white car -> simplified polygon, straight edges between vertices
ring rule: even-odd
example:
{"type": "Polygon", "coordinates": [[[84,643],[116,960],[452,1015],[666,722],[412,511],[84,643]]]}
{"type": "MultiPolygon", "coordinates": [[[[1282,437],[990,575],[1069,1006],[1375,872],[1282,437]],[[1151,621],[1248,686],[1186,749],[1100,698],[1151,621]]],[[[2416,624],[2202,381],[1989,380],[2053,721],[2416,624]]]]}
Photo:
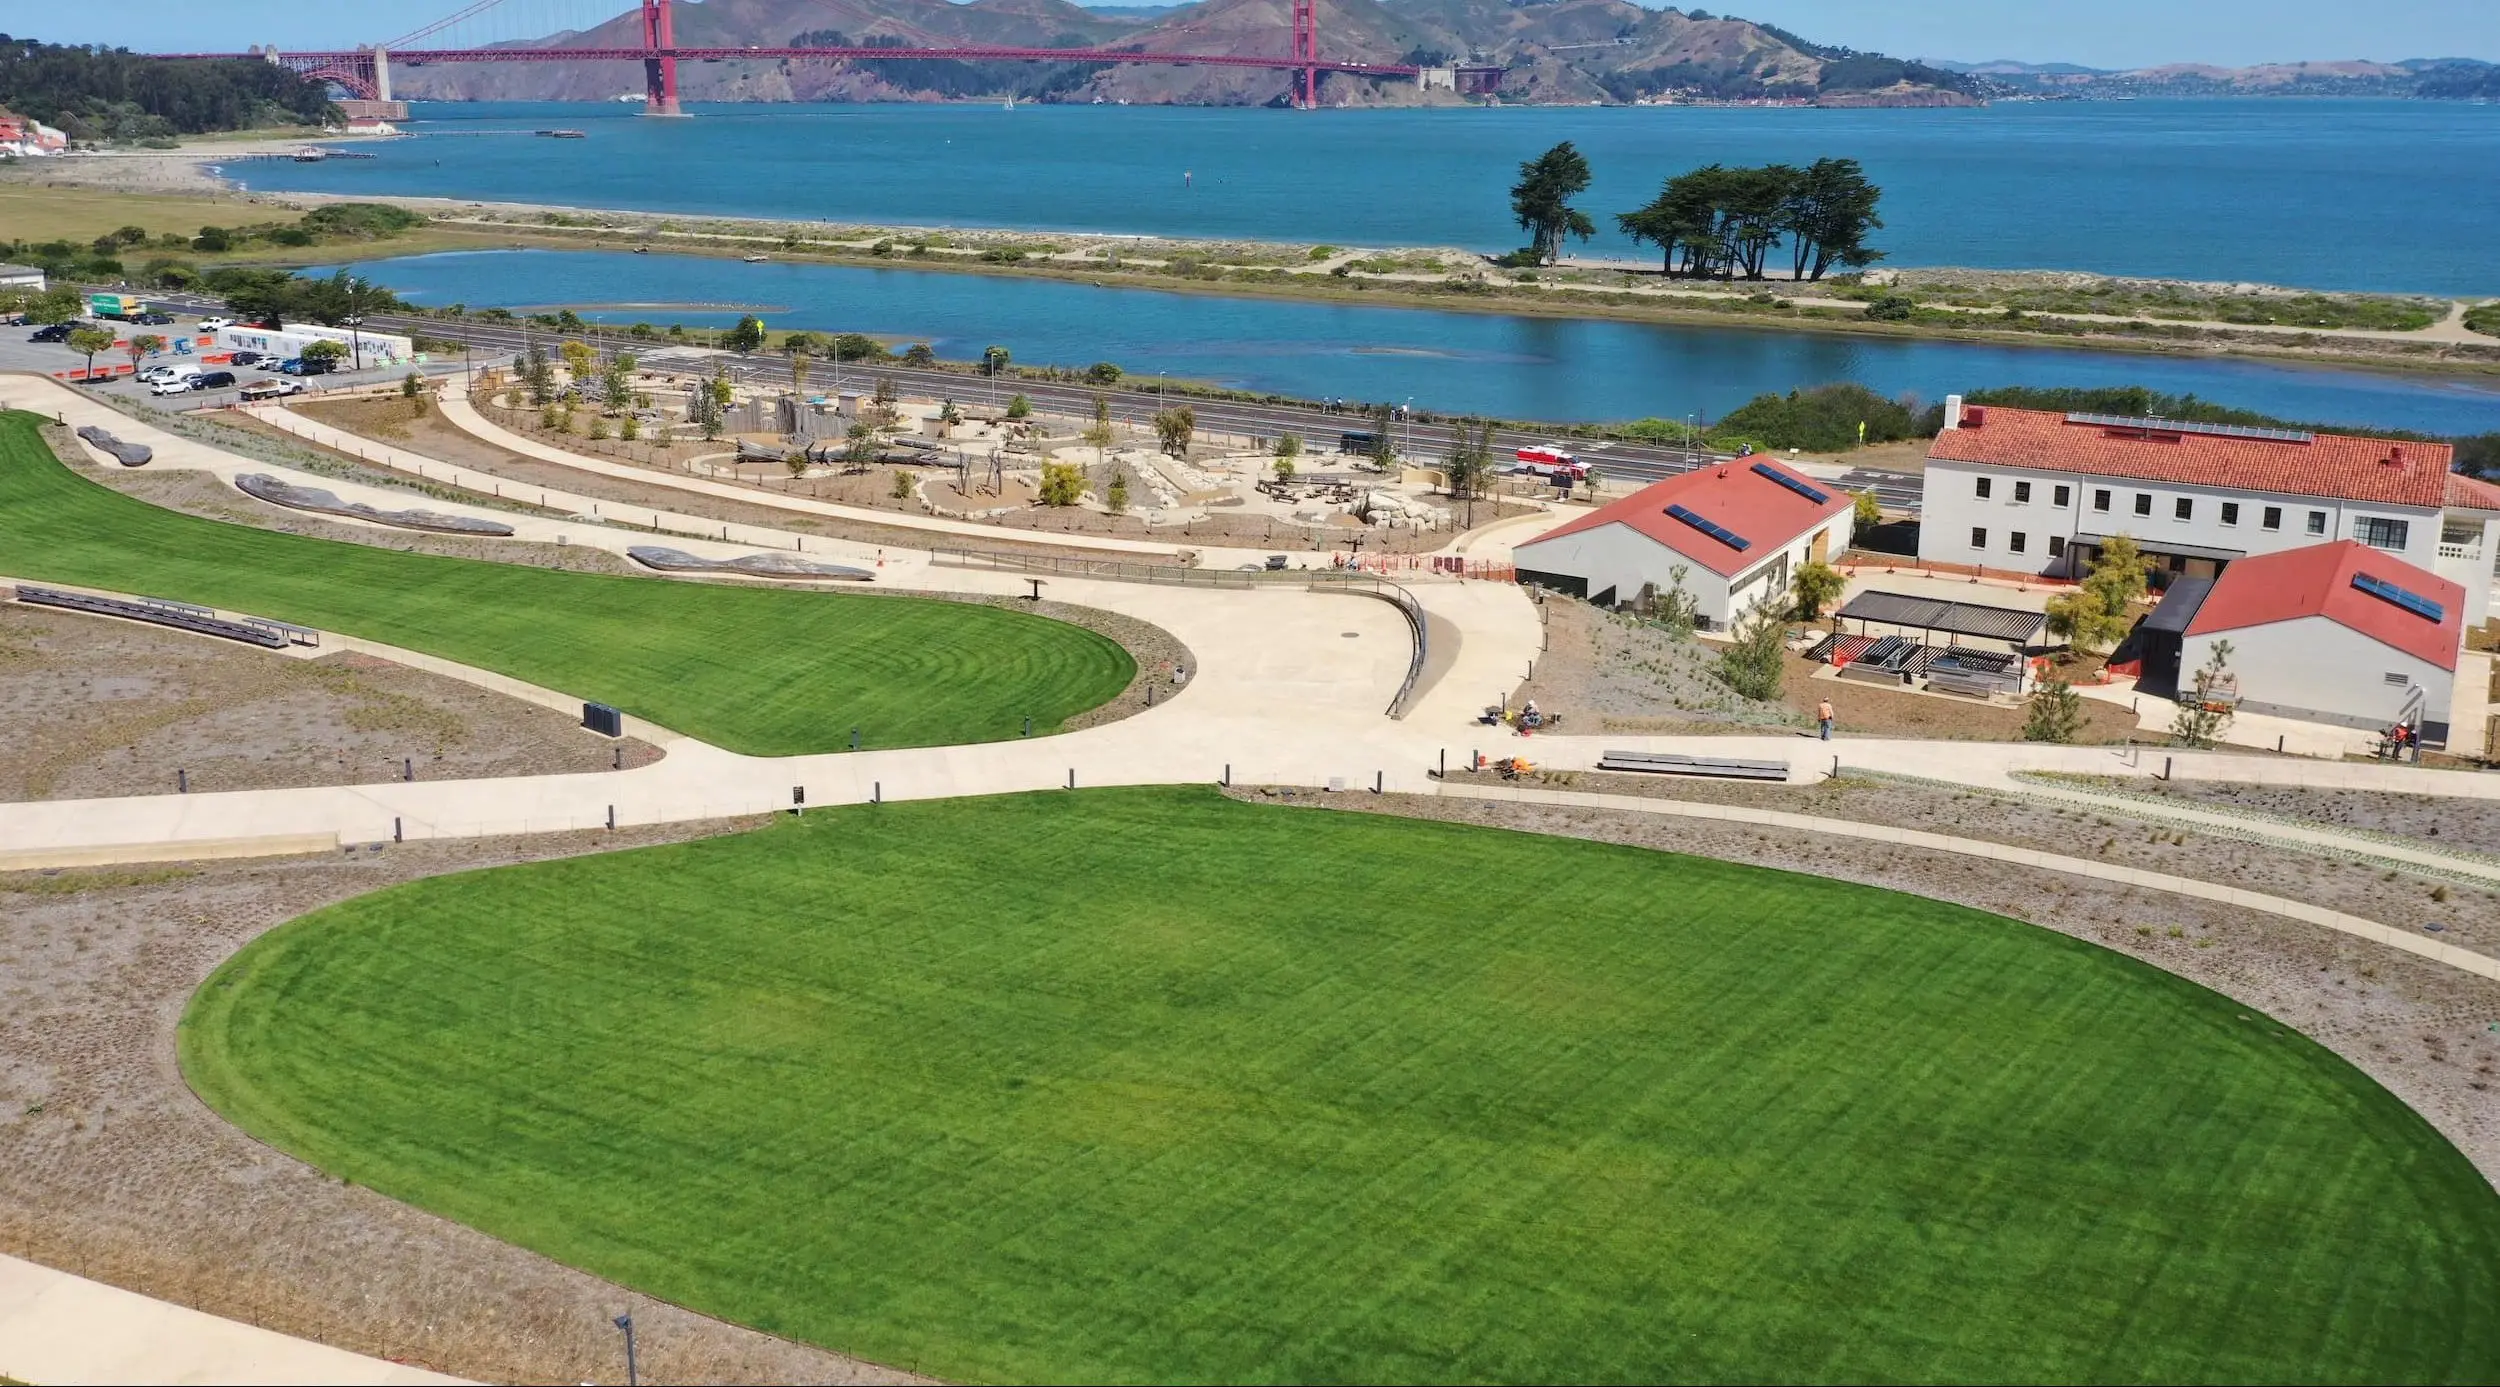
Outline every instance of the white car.
{"type": "Polygon", "coordinates": [[[157,396],[169,396],[189,392],[193,389],[195,377],[190,376],[179,376],[150,383],[150,394],[157,396]]]}
{"type": "Polygon", "coordinates": [[[205,333],[211,333],[232,327],[232,320],[224,317],[211,317],[200,320],[197,326],[198,331],[205,333]]]}
{"type": "Polygon", "coordinates": [[[152,385],[177,378],[180,373],[172,365],[159,365],[144,369],[137,374],[136,379],[141,382],[152,385]]]}

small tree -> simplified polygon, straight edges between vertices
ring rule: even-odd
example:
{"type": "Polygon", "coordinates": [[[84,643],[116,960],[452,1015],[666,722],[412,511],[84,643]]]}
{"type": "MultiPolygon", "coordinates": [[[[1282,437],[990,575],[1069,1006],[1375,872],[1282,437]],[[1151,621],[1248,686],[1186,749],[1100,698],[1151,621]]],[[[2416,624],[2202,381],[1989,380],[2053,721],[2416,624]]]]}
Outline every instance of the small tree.
{"type": "Polygon", "coordinates": [[[1566,237],[1575,236],[1585,241],[1594,235],[1595,226],[1586,214],[1570,206],[1569,199],[1586,190],[1591,183],[1591,167],[1567,140],[1533,160],[1520,164],[1520,179],[1511,190],[1512,211],[1519,225],[1531,238],[1529,249],[1537,264],[1551,264],[1560,254],[1566,237]]]}
{"type": "Polygon", "coordinates": [[[874,428],[865,421],[858,421],[849,426],[846,435],[849,441],[844,454],[846,462],[853,467],[863,468],[875,459],[877,452],[874,428]]]}
{"type": "Polygon", "coordinates": [[[637,441],[641,435],[641,425],[638,415],[627,413],[620,423],[619,438],[625,441],[637,441]]]}
{"type": "Polygon", "coordinates": [[[766,342],[766,328],[761,318],[751,314],[741,317],[737,324],[722,339],[725,348],[743,356],[761,349],[766,342]]]}
{"type": "Polygon", "coordinates": [[[401,397],[408,402],[411,416],[416,417],[424,414],[427,404],[428,386],[421,372],[410,370],[403,378],[400,389],[401,397]]]}
{"type": "Polygon", "coordinates": [[[992,345],[985,348],[982,357],[984,373],[994,378],[1004,370],[1011,360],[1011,354],[1007,348],[1001,345],[992,345]]]}
{"type": "Polygon", "coordinates": [[[1853,523],[1856,530],[1861,532],[1881,525],[1883,517],[1881,503],[1872,491],[1854,493],[1853,499],[1853,523]]]}
{"type": "Polygon", "coordinates": [[[64,340],[69,349],[84,356],[86,360],[86,374],[91,377],[94,369],[93,362],[96,355],[112,348],[116,339],[110,331],[89,327],[82,327],[71,330],[64,340]]]}
{"type": "Polygon", "coordinates": [[[1295,460],[1291,457],[1280,456],[1274,463],[1275,476],[1279,482],[1290,482],[1296,475],[1298,470],[1295,460]]]}
{"type": "Polygon", "coordinates": [[[552,399],[552,369],[545,348],[533,342],[525,351],[520,368],[520,376],[528,388],[530,404],[543,407],[552,399]]]}
{"type": "Polygon", "coordinates": [[[2028,741],[2061,744],[2073,743],[2083,730],[2085,715],[2082,700],[2065,681],[2051,681],[2038,687],[2027,701],[2023,738],[2028,741]]]}
{"type": "Polygon", "coordinates": [[[890,496],[896,500],[908,500],[913,496],[916,485],[916,475],[908,470],[897,470],[890,487],[890,496]]]}
{"type": "Polygon", "coordinates": [[[1113,363],[1102,361],[1095,363],[1088,367],[1084,374],[1085,382],[1098,386],[1109,386],[1117,383],[1123,376],[1122,368],[1113,363]]]}
{"type": "Polygon", "coordinates": [[[135,370],[143,359],[150,355],[163,351],[167,345],[165,337],[151,334],[139,334],[131,337],[123,343],[123,349],[130,358],[135,370]]]}
{"type": "Polygon", "coordinates": [[[1668,590],[1654,598],[1652,605],[1652,619],[1674,640],[1682,641],[1691,639],[1698,623],[1698,599],[1685,587],[1690,565],[1678,564],[1670,568],[1668,590]]]}
{"type": "Polygon", "coordinates": [[[1092,423],[1083,435],[1083,441],[1099,448],[1107,448],[1113,439],[1110,405],[1106,396],[1097,393],[1092,400],[1092,423]]]}
{"type": "Polygon", "coordinates": [[[875,383],[872,395],[872,399],[877,405],[891,407],[899,400],[899,389],[892,377],[879,377],[875,383]]]}
{"type": "Polygon", "coordinates": [[[1299,456],[1303,450],[1303,444],[1298,435],[1289,432],[1280,435],[1276,440],[1274,446],[1274,456],[1281,461],[1287,462],[1299,456]]]}
{"type": "Polygon", "coordinates": [[[1127,476],[1124,469],[1115,470],[1106,492],[1106,503],[1110,511],[1115,514],[1125,513],[1129,503],[1129,489],[1127,476]]]}
{"type": "Polygon", "coordinates": [[[1020,420],[1029,418],[1033,410],[1032,403],[1026,395],[1020,393],[1010,397],[1005,410],[1005,417],[1010,420],[1020,420]]]}
{"type": "Polygon", "coordinates": [[[1384,469],[1396,459],[1392,428],[1394,417],[1393,406],[1383,403],[1374,407],[1370,414],[1372,441],[1369,453],[1370,460],[1384,469]]]}
{"type": "Polygon", "coordinates": [[[1733,643],[1719,656],[1718,677],[1740,697],[1761,702],[1779,699],[1784,679],[1788,623],[1777,603],[1765,601],[1753,608],[1736,626],[1733,643]]]}
{"type": "Polygon", "coordinates": [[[1083,471],[1073,463],[1045,462],[1042,469],[1039,497],[1040,504],[1051,507],[1066,507],[1076,505],[1081,498],[1084,488],[1083,471]]]}
{"type": "Polygon", "coordinates": [[[2184,747],[2207,750],[2217,744],[2233,720],[2233,709],[2221,696],[2236,683],[2227,670],[2233,647],[2228,640],[2216,640],[2211,648],[2207,660],[2195,673],[2191,689],[2185,692],[2171,728],[2171,736],[2184,747]]]}
{"type": "Polygon", "coordinates": [[[1792,594],[1796,619],[1809,622],[1819,619],[1824,608],[1838,598],[1845,589],[1847,579],[1828,563],[1813,560],[1801,566],[1792,579],[1792,594]]]}
{"type": "Polygon", "coordinates": [[[803,477],[809,465],[809,461],[804,450],[794,449],[787,452],[782,460],[786,471],[793,483],[803,477]]]}
{"type": "Polygon", "coordinates": [[[926,343],[915,343],[908,346],[902,356],[902,361],[906,366],[919,369],[933,368],[938,362],[930,345],[926,343]]]}
{"type": "Polygon", "coordinates": [[[1185,457],[1194,435],[1196,421],[1193,409],[1185,405],[1157,413],[1153,420],[1162,450],[1168,455],[1178,458],[1185,457]]]}
{"type": "Polygon", "coordinates": [[[571,384],[577,391],[587,394],[592,382],[598,354],[587,343],[577,340],[566,340],[560,344],[559,352],[566,367],[571,384]]]}
{"type": "Polygon", "coordinates": [[[300,356],[305,363],[327,369],[335,368],[336,364],[348,354],[347,347],[337,342],[328,340],[318,340],[310,343],[302,349],[300,356]]]}
{"type": "Polygon", "coordinates": [[[805,349],[791,349],[790,344],[784,343],[788,355],[794,393],[804,397],[814,357],[805,349]]]}
{"type": "Polygon", "coordinates": [[[2128,632],[2127,607],[2146,591],[2150,566],[2130,537],[2116,536],[2107,540],[2076,592],[2057,596],[2046,604],[2047,628],[2050,633],[2073,644],[2079,650],[2113,647],[2128,632]]]}

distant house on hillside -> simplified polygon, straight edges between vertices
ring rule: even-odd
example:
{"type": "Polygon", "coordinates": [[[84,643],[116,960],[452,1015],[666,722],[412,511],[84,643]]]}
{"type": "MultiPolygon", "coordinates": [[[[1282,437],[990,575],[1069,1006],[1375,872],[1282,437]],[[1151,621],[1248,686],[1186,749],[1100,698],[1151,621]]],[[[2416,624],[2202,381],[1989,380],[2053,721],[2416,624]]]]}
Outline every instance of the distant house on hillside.
{"type": "Polygon", "coordinates": [[[1647,587],[1669,592],[1678,569],[1704,626],[1729,626],[1757,605],[1784,597],[1795,569],[1811,561],[1829,561],[1849,548],[1854,517],[1851,495],[1766,459],[1748,458],[1719,463],[1654,484],[1517,547],[1513,556],[1521,579],[1572,593],[1604,606],[1632,602],[1647,587]]]}
{"type": "Polygon", "coordinates": [[[47,157],[66,153],[69,145],[68,137],[60,130],[0,108],[0,157],[47,157]]]}

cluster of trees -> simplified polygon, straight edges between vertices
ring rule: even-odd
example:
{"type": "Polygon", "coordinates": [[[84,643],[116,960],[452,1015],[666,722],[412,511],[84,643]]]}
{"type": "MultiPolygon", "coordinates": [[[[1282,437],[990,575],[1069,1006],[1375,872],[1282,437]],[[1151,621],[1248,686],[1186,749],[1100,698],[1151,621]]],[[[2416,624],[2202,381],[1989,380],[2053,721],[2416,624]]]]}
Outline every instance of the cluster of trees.
{"type": "Polygon", "coordinates": [[[55,45],[0,35],[0,105],[53,126],[81,141],[131,141],[277,125],[322,125],[339,116],[323,84],[272,64],[246,59],[216,61],[172,60],[134,54],[124,50],[55,45]]]}
{"type": "Polygon", "coordinates": [[[1920,436],[1913,402],[1889,399],[1852,382],[1758,396],[1723,418],[1710,432],[1714,446],[1737,446],[1747,442],[1762,450],[1800,449],[1819,452],[1844,451],[1864,443],[1886,443],[1920,436]]]}
{"type": "MultiPolygon", "coordinates": [[[[1658,246],[1665,274],[1701,278],[1765,279],[1774,251],[1785,247],[1792,280],[1821,280],[1834,268],[1859,269],[1884,257],[1866,238],[1884,224],[1875,211],[1882,195],[1854,159],[1825,158],[1803,169],[1783,164],[1737,169],[1715,163],[1671,178],[1648,205],[1616,215],[1617,226],[1636,243],[1658,246]]],[[[1569,238],[1591,239],[1596,224],[1570,201],[1588,188],[1593,174],[1585,157],[1568,140],[1520,166],[1520,177],[1511,190],[1512,211],[1531,243],[1510,259],[1512,263],[1553,264],[1569,238]]]]}
{"type": "Polygon", "coordinates": [[[326,278],[308,278],[286,270],[245,267],[225,267],[210,271],[201,278],[202,286],[219,295],[228,309],[238,317],[268,327],[280,327],[289,321],[309,321],[336,327],[374,314],[406,311],[406,305],[387,289],[366,278],[341,270],[326,278]]]}
{"type": "Polygon", "coordinates": [[[1786,246],[1792,280],[1820,280],[1835,267],[1856,270],[1884,257],[1865,243],[1868,234],[1884,225],[1875,210],[1882,194],[1854,159],[1824,158],[1803,169],[1783,164],[1739,168],[1713,164],[1670,178],[1651,204],[1617,216],[1618,227],[1635,242],[1657,245],[1667,274],[1701,278],[1765,279],[1772,251],[1786,246]]]}
{"type": "Polygon", "coordinates": [[[201,282],[202,272],[182,254],[188,252],[212,254],[265,246],[293,248],[340,242],[359,242],[388,238],[425,224],[424,216],[382,204],[336,204],[311,211],[293,223],[264,223],[238,227],[203,226],[195,233],[153,233],[139,225],[124,225],[84,243],[63,239],[41,242],[0,240],[0,260],[37,266],[58,279],[112,282],[126,279],[147,287],[188,290],[201,282]],[[135,267],[131,262],[146,252],[157,252],[135,267]]]}

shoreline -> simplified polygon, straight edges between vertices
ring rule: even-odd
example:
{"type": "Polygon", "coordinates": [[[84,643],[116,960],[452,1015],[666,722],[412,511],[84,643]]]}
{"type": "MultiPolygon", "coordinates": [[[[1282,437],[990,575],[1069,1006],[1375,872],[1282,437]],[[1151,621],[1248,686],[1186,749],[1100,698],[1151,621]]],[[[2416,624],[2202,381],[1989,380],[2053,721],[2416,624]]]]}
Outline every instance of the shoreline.
{"type": "Polygon", "coordinates": [[[2500,375],[2500,340],[2463,327],[2466,309],[2495,299],[2321,291],[2263,284],[2135,278],[2076,271],[1887,266],[1863,282],[1671,280],[1638,263],[1587,257],[1524,273],[1496,268],[1480,253],[1450,246],[1377,248],[1159,235],[805,221],[388,194],[257,192],[219,167],[237,154],[409,136],[289,137],[195,143],[175,150],[70,156],[0,179],[0,185],[66,186],[292,212],[344,201],[394,205],[429,216],[429,227],[391,239],[216,261],[282,267],[488,249],[634,250],[725,259],[766,252],[774,261],[1062,280],[1097,287],[1531,317],[1661,323],[2209,359],[2227,358],[2406,375],[2478,378],[2500,375]],[[2426,324],[2412,328],[2320,327],[2185,317],[2020,310],[2026,296],[2063,293],[2136,295],[2163,304],[2317,301],[2359,317],[2405,311],[2426,324]],[[1863,316],[1871,300],[1891,293],[1945,295],[1919,301],[1917,321],[1874,321],[1863,316]]]}

